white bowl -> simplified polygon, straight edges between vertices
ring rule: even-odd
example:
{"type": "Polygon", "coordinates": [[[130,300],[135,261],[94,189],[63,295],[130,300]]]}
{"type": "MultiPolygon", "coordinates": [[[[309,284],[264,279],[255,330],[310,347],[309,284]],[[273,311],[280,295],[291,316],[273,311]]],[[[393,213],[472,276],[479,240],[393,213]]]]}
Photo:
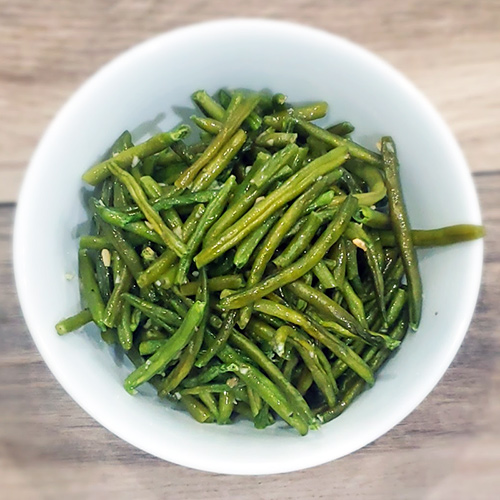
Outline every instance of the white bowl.
{"type": "Polygon", "coordinates": [[[160,129],[167,130],[192,113],[190,94],[201,87],[212,93],[221,87],[267,89],[288,94],[290,102],[327,100],[332,108],[325,122],[348,119],[356,125],[355,139],[371,149],[382,134],[394,136],[402,165],[402,182],[411,220],[415,228],[429,228],[448,224],[481,222],[478,201],[466,162],[447,126],[416,88],[385,62],[350,42],[319,30],[284,22],[239,19],[210,22],[174,30],[135,47],[108,64],[79,89],[55,118],[34,154],[22,188],[15,222],[14,257],[16,281],[23,313],[37,347],[56,378],[79,405],[111,432],[141,449],[169,461],[201,470],[235,474],[266,474],[298,470],[331,461],[359,449],[384,434],[404,418],[431,392],[453,359],[470,324],[480,284],[483,244],[479,241],[419,252],[425,294],[422,324],[417,333],[408,336],[397,355],[382,369],[373,388],[365,393],[340,417],[303,438],[280,423],[260,432],[247,422],[231,426],[201,425],[155,398],[152,389],[131,397],[121,385],[132,366],[127,360],[121,359],[91,329],[59,338],[53,327],[58,320],[79,310],[78,279],[66,280],[65,273],[77,274],[77,227],[88,218],[82,204],[83,184],[79,176],[98,160],[124,128],[131,130],[137,142],[160,129]]]}

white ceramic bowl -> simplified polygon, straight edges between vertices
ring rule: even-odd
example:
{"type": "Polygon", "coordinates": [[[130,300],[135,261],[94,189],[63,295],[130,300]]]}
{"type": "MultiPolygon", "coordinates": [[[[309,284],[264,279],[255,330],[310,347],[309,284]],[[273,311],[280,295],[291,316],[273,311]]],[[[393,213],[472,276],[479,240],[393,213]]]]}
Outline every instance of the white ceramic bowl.
{"type": "Polygon", "coordinates": [[[419,252],[425,295],[420,331],[407,337],[399,352],[381,371],[374,388],[366,392],[339,418],[303,438],[280,423],[260,432],[247,422],[231,426],[200,425],[183,412],[172,409],[146,388],[132,398],[121,385],[132,366],[101,341],[93,328],[60,338],[54,331],[56,321],[79,310],[78,282],[65,280],[65,273],[77,274],[77,227],[88,218],[83,207],[81,174],[100,158],[121,131],[129,128],[138,142],[156,131],[169,129],[193,112],[189,95],[200,87],[212,92],[223,86],[231,88],[268,89],[288,94],[290,102],[328,100],[332,109],[325,122],[348,119],[356,125],[355,139],[372,149],[382,134],[394,135],[400,155],[405,196],[414,228],[427,228],[456,223],[481,223],[478,202],[467,164],[448,128],[426,99],[397,71],[360,47],[327,33],[291,23],[246,19],[211,22],[177,29],[141,44],[112,61],[80,88],[55,118],[33,156],[21,191],[15,224],[14,255],[16,281],[22,309],[34,341],[53,374],[77,403],[111,432],[139,448],[171,462],[208,471],[237,474],[265,474],[291,471],[321,464],[353,452],[381,436],[408,415],[430,393],[454,358],[471,320],[479,288],[482,263],[482,241],[419,252]]]}

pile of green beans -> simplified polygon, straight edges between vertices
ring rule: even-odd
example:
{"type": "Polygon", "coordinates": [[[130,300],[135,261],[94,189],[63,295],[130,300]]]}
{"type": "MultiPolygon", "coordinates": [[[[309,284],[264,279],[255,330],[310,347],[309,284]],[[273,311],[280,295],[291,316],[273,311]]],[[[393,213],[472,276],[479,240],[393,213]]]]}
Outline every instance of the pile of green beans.
{"type": "Polygon", "coordinates": [[[279,418],[303,435],[340,415],[365,388],[374,385],[378,371],[400,344],[409,329],[417,330],[422,313],[423,293],[416,248],[451,244],[483,237],[483,227],[467,225],[413,231],[404,202],[395,143],[390,137],[382,137],[378,151],[371,151],[350,139],[355,126],[345,121],[324,127],[311,122],[327,116],[326,102],[291,107],[284,95],[221,90],[214,97],[200,90],[191,98],[202,113],[191,117],[198,133],[185,124],[135,146],[128,130],[118,137],[103,161],[87,170],[82,179],[95,188],[88,201],[93,232],[80,238],[79,273],[83,310],[55,325],[60,336],[94,322],[106,343],[119,345],[137,368],[124,380],[124,388],[132,395],[147,381],[156,388],[159,397],[181,405],[197,422],[228,424],[245,417],[261,430],[279,418]]]}

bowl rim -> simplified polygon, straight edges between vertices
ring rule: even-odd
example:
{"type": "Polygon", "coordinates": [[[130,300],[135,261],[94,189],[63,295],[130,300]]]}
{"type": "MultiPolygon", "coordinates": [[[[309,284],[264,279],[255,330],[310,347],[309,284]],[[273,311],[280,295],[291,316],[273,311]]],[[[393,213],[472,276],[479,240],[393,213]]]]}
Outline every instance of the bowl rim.
{"type": "MultiPolygon", "coordinates": [[[[236,464],[212,464],[203,459],[188,461],[177,458],[175,454],[159,447],[152,449],[144,445],[141,440],[124,432],[108,418],[89,409],[85,396],[69,384],[59,363],[44,346],[37,328],[36,318],[32,315],[27,297],[22,263],[18,257],[22,241],[22,229],[29,214],[29,205],[25,200],[46,143],[66,115],[70,115],[78,102],[97,85],[101,77],[129,59],[158,44],[164,44],[180,35],[190,35],[199,36],[199,31],[224,29],[227,25],[258,29],[263,26],[278,30],[293,31],[307,37],[312,37],[334,43],[356,53],[388,75],[398,86],[402,86],[425,110],[439,128],[447,140],[447,145],[465,169],[462,173],[474,187],[472,174],[456,140],[443,119],[429,101],[410,80],[382,58],[359,45],[333,33],[299,23],[258,18],[223,18],[179,27],[160,34],[131,47],[109,61],[82,84],[69,98],[53,119],[40,140],[32,156],[21,187],[14,221],[13,258],[15,280],[22,311],[31,336],[45,362],[56,379],[75,402],[94,419],[118,437],[138,448],[158,457],[180,465],[200,470],[219,473],[249,475],[291,472],[323,464],[356,451],[382,436],[408,416],[427,396],[438,383],[453,360],[468,330],[475,308],[480,287],[483,261],[483,239],[475,243],[474,278],[467,310],[462,311],[462,330],[455,336],[453,345],[446,352],[432,382],[422,387],[413,395],[412,403],[387,417],[385,424],[353,447],[328,457],[304,456],[295,461],[294,466],[280,467],[280,463],[273,469],[261,470],[257,467],[251,470],[244,470],[236,464]]],[[[471,200],[476,206],[476,219],[481,220],[477,192],[473,186],[471,200]]]]}

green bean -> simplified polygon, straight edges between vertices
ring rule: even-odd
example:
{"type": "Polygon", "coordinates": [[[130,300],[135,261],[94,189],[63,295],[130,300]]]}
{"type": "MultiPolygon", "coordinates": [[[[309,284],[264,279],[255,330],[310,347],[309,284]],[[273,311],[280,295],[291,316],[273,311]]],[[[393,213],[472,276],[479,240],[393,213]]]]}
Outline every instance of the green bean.
{"type": "Polygon", "coordinates": [[[105,248],[110,249],[114,247],[112,245],[105,237],[99,236],[84,235],[80,237],[79,244],[79,249],[90,249],[101,250],[105,248]]]}
{"type": "MultiPolygon", "coordinates": [[[[250,186],[254,185],[258,188],[261,188],[268,184],[273,177],[275,175],[292,160],[297,153],[299,149],[295,144],[289,144],[272,156],[268,160],[261,168],[255,172],[251,171],[248,173],[250,186]]],[[[239,192],[235,193],[240,197],[239,196],[239,192]]],[[[239,200],[236,198],[235,202],[239,200]]]]}
{"type": "Polygon", "coordinates": [[[213,416],[205,405],[192,396],[187,395],[185,396],[181,396],[180,401],[184,407],[190,414],[194,419],[200,423],[209,423],[215,421],[213,416]]]}
{"type": "MultiPolygon", "coordinates": [[[[415,246],[422,247],[430,247],[441,246],[464,242],[473,240],[484,237],[484,227],[475,225],[463,224],[450,226],[427,230],[411,230],[411,238],[415,246]]],[[[397,246],[396,238],[394,232],[384,231],[380,231],[379,234],[382,245],[388,247],[397,246]]]]}
{"type": "MultiPolygon", "coordinates": [[[[249,130],[255,131],[259,129],[262,123],[262,118],[253,110],[243,122],[251,129],[249,130]]],[[[223,89],[221,89],[218,94],[219,99],[223,107],[228,107],[231,101],[232,94],[228,92],[223,89]]],[[[261,96],[262,100],[262,94],[261,96]]]]}
{"type": "Polygon", "coordinates": [[[134,146],[130,132],[126,129],[115,141],[111,147],[110,152],[110,157],[113,157],[122,152],[134,146]]]}
{"type": "Polygon", "coordinates": [[[225,390],[220,394],[219,399],[219,404],[218,409],[219,417],[217,421],[218,424],[221,425],[230,423],[230,419],[233,412],[235,403],[235,399],[233,393],[229,390],[225,390]]]}
{"type": "Polygon", "coordinates": [[[265,125],[272,127],[278,130],[282,130],[286,125],[286,123],[293,115],[302,119],[310,121],[324,117],[328,110],[328,104],[325,102],[318,102],[306,106],[296,107],[278,112],[271,115],[265,116],[263,120],[265,125]]]}
{"type": "Polygon", "coordinates": [[[385,229],[390,228],[391,225],[390,220],[388,215],[382,212],[377,211],[367,206],[360,206],[357,212],[353,217],[357,222],[365,225],[371,228],[380,229],[385,229]]]}
{"type": "Polygon", "coordinates": [[[220,121],[224,119],[226,111],[223,106],[218,103],[203,90],[200,90],[193,93],[191,97],[195,104],[197,104],[200,109],[203,113],[209,117],[216,119],[220,121]]]}
{"type": "Polygon", "coordinates": [[[225,212],[221,216],[208,233],[206,239],[206,243],[208,244],[217,240],[219,235],[241,217],[255,202],[268,186],[272,177],[284,166],[291,161],[297,150],[297,146],[291,145],[284,148],[272,156],[259,154],[250,171],[244,180],[236,189],[231,203],[225,212]]]}
{"type": "Polygon", "coordinates": [[[111,158],[92,167],[83,174],[82,179],[89,184],[96,186],[110,175],[108,168],[110,164],[114,164],[123,169],[130,168],[135,158],[140,160],[146,157],[154,154],[166,148],[172,143],[182,139],[189,133],[190,129],[184,124],[169,132],[158,134],[141,144],[129,148],[117,154],[111,158]]]}
{"type": "Polygon", "coordinates": [[[200,203],[195,206],[186,220],[183,226],[182,231],[182,240],[187,241],[198,224],[205,210],[205,205],[200,203]]]}
{"type": "Polygon", "coordinates": [[[282,211],[273,214],[259,227],[253,232],[248,235],[238,246],[233,260],[236,267],[240,269],[245,266],[253,254],[254,251],[261,241],[272,228],[278,219],[283,215],[282,211]]]}
{"type": "Polygon", "coordinates": [[[189,378],[184,379],[182,386],[186,388],[195,387],[199,385],[205,384],[209,383],[218,377],[222,374],[229,371],[227,365],[217,364],[211,364],[203,369],[200,373],[196,375],[189,378]]]}
{"type": "MultiPolygon", "coordinates": [[[[124,187],[117,179],[113,179],[113,206],[117,209],[122,210],[126,209],[129,205],[129,201],[126,194],[124,187]]],[[[107,203],[101,198],[102,203],[109,207],[111,203],[107,203]]],[[[107,179],[103,182],[106,182],[110,179],[107,179]]]]}
{"type": "Polygon", "coordinates": [[[334,278],[332,274],[329,269],[324,262],[325,261],[321,261],[316,264],[312,270],[315,276],[317,277],[322,289],[326,290],[332,288],[336,288],[336,283],[334,278]]]}
{"type": "Polygon", "coordinates": [[[328,361],[326,363],[321,363],[320,358],[324,356],[320,348],[316,348],[310,344],[307,340],[300,337],[296,339],[296,349],[302,359],[319,391],[323,394],[328,405],[333,406],[336,401],[336,397],[335,393],[338,391],[337,386],[328,361]]]}
{"type": "Polygon", "coordinates": [[[300,416],[294,413],[294,410],[286,398],[277,387],[265,376],[257,369],[250,364],[246,363],[233,349],[226,347],[219,355],[225,363],[230,363],[233,367],[234,372],[238,375],[245,384],[252,389],[285,421],[294,428],[302,435],[308,434],[308,425],[300,416]]]}
{"type": "Polygon", "coordinates": [[[394,143],[390,137],[383,137],[381,141],[382,146],[383,166],[385,176],[390,216],[394,234],[400,251],[408,283],[408,287],[410,318],[409,322],[412,329],[416,330],[420,322],[422,307],[422,284],[418,266],[416,253],[411,235],[411,227],[404,202],[399,174],[399,164],[394,143]]]}
{"type": "Polygon", "coordinates": [[[358,322],[364,329],[368,329],[363,303],[351,286],[348,281],[346,281],[341,291],[347,303],[350,313],[355,317],[358,322]]]}
{"type": "Polygon", "coordinates": [[[255,140],[255,144],[262,147],[269,148],[282,148],[289,144],[293,144],[296,142],[298,135],[295,133],[273,132],[271,128],[271,131],[265,131],[258,136],[255,140]]]}
{"type": "Polygon", "coordinates": [[[357,206],[357,201],[352,197],[348,197],[344,203],[339,209],[331,222],[315,243],[307,254],[288,267],[267,278],[262,282],[228,297],[220,301],[221,307],[229,309],[239,308],[250,303],[287,284],[295,281],[312,269],[319,262],[320,262],[331,246],[340,238],[357,206]]]}
{"type": "MultiPolygon", "coordinates": [[[[352,383],[343,394],[341,399],[333,409],[326,410],[318,415],[318,419],[323,423],[328,422],[335,418],[343,412],[358,395],[362,392],[366,385],[365,381],[359,378],[353,378],[352,383]]],[[[387,349],[371,350],[371,357],[369,361],[369,365],[373,372],[377,372],[390,355],[391,351],[387,349]]],[[[390,335],[394,340],[399,341],[403,339],[408,327],[408,319],[404,314],[396,326],[395,326],[390,335]]]]}
{"type": "Polygon", "coordinates": [[[137,283],[141,289],[146,287],[159,280],[172,266],[177,260],[176,254],[171,250],[167,249],[156,261],[145,270],[140,273],[137,279],[137,283]]]}
{"type": "Polygon", "coordinates": [[[305,364],[304,366],[303,364],[302,369],[296,384],[298,392],[302,395],[305,395],[312,385],[313,383],[313,378],[311,373],[305,364]]]}
{"type": "Polygon", "coordinates": [[[208,385],[203,385],[182,389],[178,392],[181,396],[186,395],[193,395],[198,396],[204,393],[221,394],[228,391],[232,392],[230,388],[227,384],[212,384],[208,385]]]}
{"type": "Polygon", "coordinates": [[[158,256],[156,252],[149,246],[146,247],[145,246],[141,252],[141,257],[144,263],[147,264],[151,264],[157,260],[158,256]]]}
{"type": "MultiPolygon", "coordinates": [[[[361,162],[352,160],[343,165],[347,170],[361,179],[368,185],[368,192],[364,193],[357,193],[353,195],[358,199],[360,205],[372,206],[385,198],[386,194],[386,189],[384,181],[379,169],[375,166],[361,162]]],[[[343,196],[339,196],[332,203],[340,204],[343,200],[343,196]]]]}
{"type": "Polygon", "coordinates": [[[202,320],[206,304],[201,302],[195,302],[186,315],[182,323],[172,337],[169,338],[162,347],[151,356],[147,361],[128,376],[124,383],[124,387],[130,394],[134,394],[138,386],[149,380],[154,376],[162,372],[165,368],[189,342],[196,329],[202,320]]]}
{"type": "Polygon", "coordinates": [[[138,181],[140,185],[148,197],[148,198],[153,199],[162,196],[163,192],[160,185],[150,176],[145,175],[141,177],[138,181]]]}
{"type": "Polygon", "coordinates": [[[213,200],[209,203],[198,224],[194,230],[186,245],[185,255],[181,257],[176,278],[176,284],[182,284],[187,281],[187,275],[192,262],[193,257],[201,244],[206,233],[211,226],[223,211],[231,193],[236,183],[234,176],[230,176],[213,200]]]}
{"type": "MultiPolygon", "coordinates": [[[[387,309],[387,326],[391,327],[400,315],[403,308],[407,302],[407,294],[406,290],[401,288],[397,288],[393,297],[387,309]]],[[[375,324],[373,329],[378,331],[382,327],[381,320],[375,324]]]]}
{"type": "MultiPolygon", "coordinates": [[[[208,305],[205,309],[203,317],[193,336],[182,353],[177,364],[165,379],[161,385],[159,391],[160,396],[164,395],[175,390],[178,386],[188,375],[193,367],[196,360],[204,339],[206,326],[208,319],[209,309],[208,305]]],[[[208,304],[209,298],[209,291],[208,282],[205,268],[201,272],[201,285],[196,295],[196,301],[208,304]]]]}
{"type": "Polygon", "coordinates": [[[150,340],[142,341],[139,345],[139,351],[142,356],[148,356],[153,354],[157,351],[163,346],[167,339],[158,339],[156,340],[150,340]]]}
{"type": "Polygon", "coordinates": [[[265,219],[278,210],[288,202],[301,194],[319,178],[331,172],[345,161],[347,154],[345,148],[337,148],[323,157],[319,158],[300,170],[286,181],[277,189],[250,210],[240,219],[225,231],[221,236],[218,242],[213,243],[212,247],[203,249],[194,259],[198,267],[204,266],[235,245],[262,223],[265,219]]]}
{"type": "Polygon", "coordinates": [[[154,322],[170,331],[168,327],[171,326],[176,327],[180,325],[182,320],[177,314],[170,310],[135,296],[129,293],[123,293],[123,299],[134,307],[142,312],[154,322]]]}
{"type": "Polygon", "coordinates": [[[240,129],[234,134],[206,167],[202,169],[194,181],[192,190],[195,192],[201,191],[209,187],[229,164],[238,153],[246,141],[246,133],[240,129]]]}
{"type": "Polygon", "coordinates": [[[308,190],[298,197],[273,228],[264,241],[263,245],[256,257],[249,276],[247,286],[251,287],[257,284],[261,279],[264,273],[265,268],[284,237],[301,215],[305,207],[309,205],[321,192],[324,189],[335,180],[338,172],[334,171],[317,180],[308,190]]]}
{"type": "Polygon", "coordinates": [[[278,386],[290,403],[305,422],[310,426],[314,426],[314,417],[308,405],[291,383],[287,380],[279,369],[267,357],[260,349],[242,334],[233,331],[231,337],[231,343],[248,356],[264,370],[272,381],[278,386]]]}
{"type": "Polygon", "coordinates": [[[301,228],[287,246],[273,261],[276,266],[280,268],[283,268],[293,263],[308,247],[320,227],[324,222],[322,217],[314,211],[306,217],[305,222],[301,228]]]}
{"type": "Polygon", "coordinates": [[[247,387],[248,400],[249,404],[252,414],[254,422],[255,422],[257,416],[261,410],[263,405],[262,404],[262,400],[258,394],[250,387],[247,387]]]}
{"type": "Polygon", "coordinates": [[[94,210],[103,221],[109,224],[133,233],[148,241],[152,241],[158,244],[164,245],[163,241],[157,234],[157,233],[150,229],[142,222],[130,222],[132,217],[123,212],[106,207],[101,201],[92,198],[91,201],[94,210]]]}
{"type": "Polygon", "coordinates": [[[294,159],[293,160],[290,164],[291,170],[292,168],[293,173],[297,172],[300,168],[302,168],[306,159],[308,155],[309,149],[308,147],[299,147],[299,148],[294,159]]]}
{"type": "Polygon", "coordinates": [[[111,328],[112,328],[118,325],[118,317],[121,311],[123,300],[123,294],[129,291],[133,282],[133,277],[131,272],[127,266],[122,262],[120,266],[120,270],[119,274],[115,279],[115,284],[109,300],[106,306],[103,320],[104,324],[111,328]]]}
{"type": "Polygon", "coordinates": [[[99,199],[105,204],[109,205],[113,202],[113,198],[114,182],[110,179],[106,179],[101,185],[101,191],[99,199]]]}
{"type": "Polygon", "coordinates": [[[378,165],[381,163],[381,159],[379,155],[374,153],[354,142],[350,140],[327,131],[318,126],[311,123],[299,117],[293,116],[291,118],[300,130],[311,136],[315,137],[333,148],[342,147],[346,147],[349,153],[354,157],[371,164],[378,165]]]}
{"type": "Polygon", "coordinates": [[[353,132],[355,128],[350,122],[346,121],[342,122],[340,122],[325,129],[329,132],[329,133],[340,136],[345,136],[353,132]]]}
{"type": "Polygon", "coordinates": [[[130,324],[131,314],[131,308],[129,303],[125,302],[122,307],[121,312],[121,317],[117,329],[117,333],[119,342],[124,351],[128,351],[132,346],[133,339],[133,335],[130,324]]]}
{"type": "Polygon", "coordinates": [[[100,293],[98,284],[96,280],[94,266],[87,250],[79,250],[79,271],[82,297],[90,312],[93,320],[102,331],[106,331],[106,326],[103,320],[104,316],[105,306],[102,297],[100,293]]]}
{"type": "Polygon", "coordinates": [[[193,115],[190,118],[193,122],[196,125],[203,131],[209,133],[213,135],[217,135],[221,130],[223,126],[222,122],[211,118],[198,117],[193,115]]]}
{"type": "Polygon", "coordinates": [[[172,230],[167,227],[157,212],[150,205],[144,192],[132,176],[127,172],[111,162],[108,166],[108,170],[123,183],[136,203],[144,214],[147,220],[169,248],[170,248],[180,257],[185,253],[186,249],[185,245],[172,230]]]}
{"type": "Polygon", "coordinates": [[[103,249],[97,257],[95,263],[96,278],[99,288],[99,290],[104,302],[106,302],[109,300],[111,292],[111,273],[110,269],[111,255],[108,249],[103,249]],[[106,263],[105,264],[104,259],[106,259],[106,263]]]}
{"type": "Polygon", "coordinates": [[[357,247],[362,249],[366,256],[369,268],[372,274],[377,299],[382,316],[386,319],[386,315],[384,297],[384,280],[381,267],[382,266],[383,256],[381,252],[377,252],[377,248],[371,236],[358,224],[350,223],[347,228],[345,234],[357,247]]]}
{"type": "Polygon", "coordinates": [[[81,328],[93,320],[92,314],[89,309],[85,309],[70,317],[64,319],[60,321],[56,324],[56,330],[59,335],[63,335],[81,328]]]}
{"type": "Polygon", "coordinates": [[[259,97],[255,95],[245,98],[240,94],[235,94],[226,115],[224,125],[220,132],[215,136],[201,156],[187,169],[183,172],[175,182],[175,185],[180,188],[188,187],[192,183],[196,176],[205,166],[210,164],[214,158],[227,141],[239,128],[244,119],[246,118],[258,103],[259,97]]]}
{"type": "Polygon", "coordinates": [[[139,275],[143,270],[143,268],[141,260],[134,248],[127,242],[122,233],[118,228],[105,224],[101,224],[101,228],[104,236],[112,243],[114,248],[123,260],[126,265],[130,270],[134,278],[137,279],[139,275]]]}
{"type": "Polygon", "coordinates": [[[340,359],[346,363],[351,369],[357,373],[369,383],[373,384],[374,381],[372,372],[360,357],[351,349],[347,345],[318,325],[313,324],[306,316],[285,306],[264,299],[260,299],[254,303],[255,310],[273,316],[277,317],[301,327],[305,331],[312,337],[321,343],[340,359]]]}
{"type": "Polygon", "coordinates": [[[335,332],[344,336],[355,336],[363,340],[363,342],[383,347],[388,346],[394,349],[394,344],[390,341],[388,345],[385,335],[379,338],[369,331],[352,315],[336,302],[320,291],[316,290],[310,286],[301,281],[295,281],[286,287],[297,296],[306,301],[323,317],[331,321],[323,322],[324,326],[333,327],[335,332]]]}
{"type": "Polygon", "coordinates": [[[233,328],[236,323],[237,311],[230,311],[225,318],[219,331],[216,337],[207,350],[201,353],[195,363],[198,368],[202,368],[208,364],[212,358],[218,354],[222,350],[230,336],[233,328]]]}
{"type": "Polygon", "coordinates": [[[192,154],[189,149],[183,141],[174,142],[170,147],[188,167],[190,165],[194,162],[194,158],[192,154]]]}
{"type": "Polygon", "coordinates": [[[335,285],[338,289],[342,289],[345,283],[345,279],[347,268],[347,252],[345,244],[345,239],[343,236],[333,247],[332,257],[335,264],[333,271],[333,277],[335,285]]]}
{"type": "MultiPolygon", "coordinates": [[[[219,292],[226,289],[237,289],[242,287],[245,283],[243,276],[239,273],[234,275],[229,275],[213,277],[208,280],[208,290],[212,292],[219,292]]],[[[195,295],[199,289],[201,282],[197,281],[195,282],[188,282],[180,286],[179,290],[181,294],[186,296],[195,295]]]]}

